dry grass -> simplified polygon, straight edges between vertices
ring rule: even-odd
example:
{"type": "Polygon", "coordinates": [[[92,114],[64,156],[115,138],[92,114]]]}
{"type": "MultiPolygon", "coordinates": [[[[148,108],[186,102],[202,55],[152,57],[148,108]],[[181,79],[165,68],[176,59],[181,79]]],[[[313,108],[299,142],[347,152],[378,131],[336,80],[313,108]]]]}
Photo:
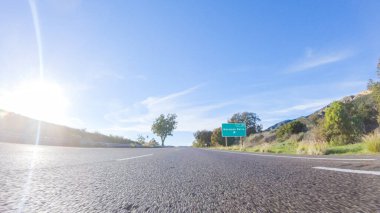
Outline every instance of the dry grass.
{"type": "Polygon", "coordinates": [[[321,155],[325,154],[328,147],[328,145],[326,142],[322,141],[318,141],[314,140],[315,141],[304,141],[300,142],[297,148],[297,154],[317,155],[321,155]]]}
{"type": "Polygon", "coordinates": [[[270,152],[272,145],[268,143],[264,143],[262,144],[257,148],[259,148],[259,152],[270,152]]]}
{"type": "Polygon", "coordinates": [[[369,152],[380,152],[380,135],[375,133],[363,137],[363,142],[366,148],[369,152]]]}

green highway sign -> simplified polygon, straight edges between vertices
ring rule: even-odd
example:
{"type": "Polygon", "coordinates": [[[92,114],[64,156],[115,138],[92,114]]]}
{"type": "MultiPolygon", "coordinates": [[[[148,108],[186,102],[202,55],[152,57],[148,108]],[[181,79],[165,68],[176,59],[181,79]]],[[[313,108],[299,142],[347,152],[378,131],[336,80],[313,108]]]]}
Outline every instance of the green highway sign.
{"type": "Polygon", "coordinates": [[[222,137],[246,137],[246,127],[245,123],[223,123],[222,126],[222,137]]]}

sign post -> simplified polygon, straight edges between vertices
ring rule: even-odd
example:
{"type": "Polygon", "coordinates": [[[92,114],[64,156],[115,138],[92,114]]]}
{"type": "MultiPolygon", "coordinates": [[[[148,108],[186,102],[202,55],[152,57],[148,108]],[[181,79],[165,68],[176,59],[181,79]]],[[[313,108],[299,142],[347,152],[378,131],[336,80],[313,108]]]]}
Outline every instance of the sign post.
{"type": "Polygon", "coordinates": [[[246,124],[244,123],[223,123],[222,126],[222,137],[225,137],[225,144],[227,147],[227,137],[240,137],[240,143],[242,147],[242,137],[246,137],[246,124]]]}

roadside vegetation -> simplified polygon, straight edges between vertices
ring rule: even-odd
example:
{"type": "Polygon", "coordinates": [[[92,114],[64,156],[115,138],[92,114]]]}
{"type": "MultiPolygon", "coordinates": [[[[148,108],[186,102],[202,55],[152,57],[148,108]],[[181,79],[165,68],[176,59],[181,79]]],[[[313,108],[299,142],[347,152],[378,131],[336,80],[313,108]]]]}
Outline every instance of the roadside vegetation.
{"type": "Polygon", "coordinates": [[[94,147],[131,147],[135,148],[152,147],[163,147],[167,137],[172,135],[174,130],[177,127],[176,114],[167,114],[166,116],[162,114],[154,121],[151,128],[153,133],[160,137],[161,141],[161,145],[157,142],[155,138],[151,138],[138,135],[137,140],[133,140],[120,136],[110,134],[106,135],[96,131],[94,132],[89,132],[85,129],[77,129],[64,126],[36,120],[14,113],[5,111],[0,109],[0,141],[4,141],[14,143],[18,143],[46,145],[63,146],[94,147]],[[38,142],[36,142],[36,138],[38,138],[38,142]]]}
{"type": "Polygon", "coordinates": [[[363,140],[364,146],[366,147],[367,151],[372,152],[380,152],[380,138],[379,134],[372,134],[365,136],[363,140]]]}
{"type": "MultiPolygon", "coordinates": [[[[260,119],[257,114],[250,112],[236,113],[226,122],[233,123],[245,123],[247,127],[247,136],[241,143],[238,138],[228,138],[226,147],[225,140],[221,135],[221,128],[217,128],[212,131],[206,130],[198,131],[194,134],[195,140],[193,144],[194,147],[209,147],[217,149],[253,152],[282,153],[289,154],[312,155],[347,154],[368,154],[380,152],[380,130],[379,126],[380,118],[380,82],[372,80],[369,81],[367,90],[359,94],[346,97],[341,100],[334,102],[310,115],[296,119],[283,121],[263,131],[260,119]]],[[[380,60],[377,71],[378,77],[380,77],[380,60]]]]}
{"type": "Polygon", "coordinates": [[[155,147],[159,147],[160,145],[156,140],[155,138],[151,138],[149,141],[149,136],[143,137],[145,136],[139,135],[138,134],[137,142],[143,147],[151,148],[155,147]]]}

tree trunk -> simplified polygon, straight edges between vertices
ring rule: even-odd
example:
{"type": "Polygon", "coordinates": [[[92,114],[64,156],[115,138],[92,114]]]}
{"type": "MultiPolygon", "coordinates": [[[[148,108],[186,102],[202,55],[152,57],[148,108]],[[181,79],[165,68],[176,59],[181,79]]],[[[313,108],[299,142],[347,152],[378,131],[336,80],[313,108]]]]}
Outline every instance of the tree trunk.
{"type": "Polygon", "coordinates": [[[161,136],[162,146],[162,147],[166,146],[164,144],[165,138],[162,138],[161,136]]]}

